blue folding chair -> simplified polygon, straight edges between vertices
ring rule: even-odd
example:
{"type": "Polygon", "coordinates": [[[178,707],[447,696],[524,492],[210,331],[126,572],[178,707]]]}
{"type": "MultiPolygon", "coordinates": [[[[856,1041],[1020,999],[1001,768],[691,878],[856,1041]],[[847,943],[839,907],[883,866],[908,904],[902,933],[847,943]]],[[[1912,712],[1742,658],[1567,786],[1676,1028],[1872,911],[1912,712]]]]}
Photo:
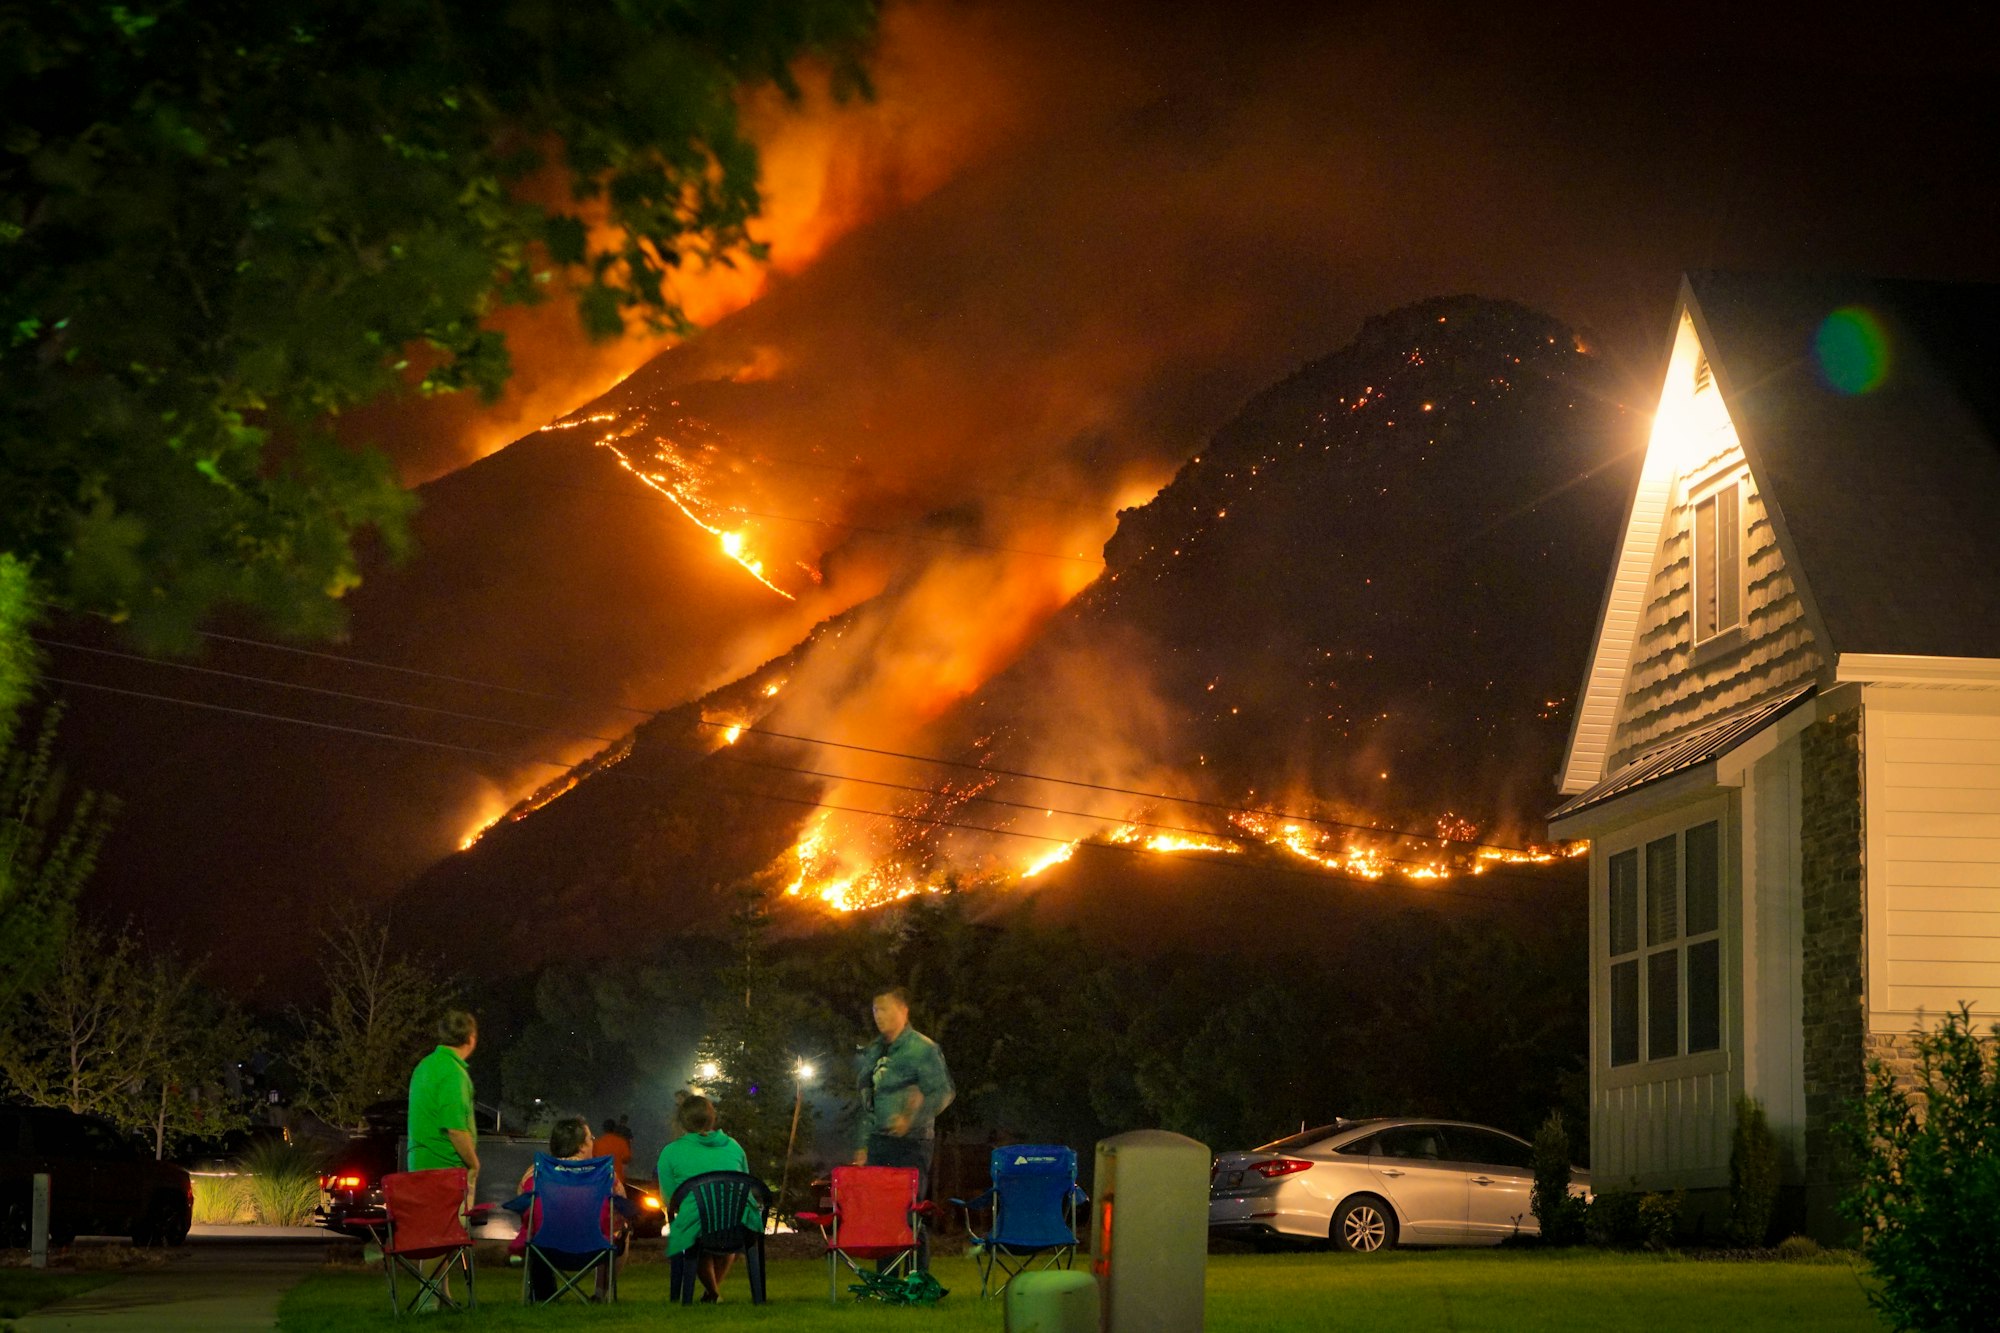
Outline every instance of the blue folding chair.
{"type": "Polygon", "coordinates": [[[533,1162],[533,1189],[503,1205],[510,1211],[523,1213],[527,1236],[524,1253],[523,1298],[526,1304],[552,1304],[570,1293],[589,1299],[579,1285],[586,1277],[594,1279],[600,1270],[605,1274],[606,1300],[616,1303],[616,1244],[611,1221],[616,1168],[609,1156],[578,1160],[557,1159],[538,1151],[533,1162]],[[553,1289],[547,1296],[537,1297],[534,1290],[538,1263],[548,1271],[553,1289]]]}
{"type": "Polygon", "coordinates": [[[701,1254],[745,1254],[752,1305],[760,1305],[766,1302],[765,1238],[772,1199],[770,1189],[757,1177],[742,1172],[722,1171],[699,1174],[677,1185],[667,1206],[670,1241],[677,1241],[672,1232],[691,1222],[696,1232],[690,1246],[672,1254],[670,1269],[670,1300],[692,1305],[697,1281],[696,1265],[701,1254]]]}
{"type": "Polygon", "coordinates": [[[1013,1277],[1032,1268],[1070,1268],[1076,1251],[1076,1209],[1088,1199],[1077,1182],[1077,1159],[1073,1149],[1058,1145],[1019,1145],[993,1150],[990,1161],[991,1188],[971,1199],[950,1201],[964,1210],[982,1280],[982,1297],[1002,1292],[1013,1277]],[[972,1222],[972,1213],[991,1209],[990,1224],[983,1233],[972,1222]],[[991,1276],[996,1267],[1006,1275],[998,1287],[990,1287],[991,1276]]]}

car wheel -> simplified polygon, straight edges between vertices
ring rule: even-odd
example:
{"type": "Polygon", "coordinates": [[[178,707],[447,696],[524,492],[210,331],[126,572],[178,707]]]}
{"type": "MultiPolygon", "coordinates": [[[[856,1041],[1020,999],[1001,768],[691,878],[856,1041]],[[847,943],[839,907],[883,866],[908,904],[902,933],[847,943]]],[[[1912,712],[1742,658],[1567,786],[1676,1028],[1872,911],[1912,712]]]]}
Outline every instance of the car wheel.
{"type": "Polygon", "coordinates": [[[132,1242],[135,1247],[176,1246],[185,1241],[191,1222],[188,1208],[170,1193],[162,1192],[154,1196],[144,1217],[132,1233],[132,1242]]]}
{"type": "Polygon", "coordinates": [[[1334,1215],[1330,1229],[1330,1239],[1337,1250],[1353,1253],[1373,1253],[1394,1248],[1397,1241],[1397,1223],[1392,1209],[1384,1200],[1372,1195],[1357,1195],[1345,1201],[1334,1215]]]}

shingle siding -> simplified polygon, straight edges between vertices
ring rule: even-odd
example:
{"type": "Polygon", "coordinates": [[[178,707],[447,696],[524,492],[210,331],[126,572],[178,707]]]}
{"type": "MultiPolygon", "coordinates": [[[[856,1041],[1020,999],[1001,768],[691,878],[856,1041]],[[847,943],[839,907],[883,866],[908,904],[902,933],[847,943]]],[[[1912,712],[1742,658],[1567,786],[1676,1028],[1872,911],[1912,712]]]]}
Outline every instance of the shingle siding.
{"type": "MultiPolygon", "coordinates": [[[[1605,771],[1613,773],[1633,759],[1715,718],[1805,684],[1821,675],[1825,662],[1808,626],[1804,605],[1786,565],[1766,508],[1746,473],[1743,482],[1745,589],[1742,633],[1733,647],[1703,653],[1698,663],[1693,641],[1692,506],[1684,489],[1676,495],[1664,523],[1605,771]]],[[[1743,464],[1742,448],[1732,442],[1695,472],[1710,474],[1743,464]]]]}

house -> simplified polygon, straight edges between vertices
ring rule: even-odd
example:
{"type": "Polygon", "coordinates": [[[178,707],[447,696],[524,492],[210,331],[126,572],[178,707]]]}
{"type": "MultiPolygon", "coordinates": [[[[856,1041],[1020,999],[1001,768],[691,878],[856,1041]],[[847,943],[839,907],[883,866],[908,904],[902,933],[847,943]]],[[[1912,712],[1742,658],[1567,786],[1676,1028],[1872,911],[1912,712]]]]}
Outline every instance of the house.
{"type": "Polygon", "coordinates": [[[2000,287],[1696,274],[1683,283],[1664,386],[1578,699],[1551,834],[1590,840],[1590,1144],[1595,1181],[1688,1191],[1691,1213],[1718,1207],[1727,1185],[1734,1101],[1745,1092],[1761,1100],[1785,1151],[1790,1222],[1823,1239],[1842,1235],[1838,1130],[1876,1057],[1908,1075],[1911,1033],[1964,1002],[1987,1021],[2000,1015],[2000,287]]]}

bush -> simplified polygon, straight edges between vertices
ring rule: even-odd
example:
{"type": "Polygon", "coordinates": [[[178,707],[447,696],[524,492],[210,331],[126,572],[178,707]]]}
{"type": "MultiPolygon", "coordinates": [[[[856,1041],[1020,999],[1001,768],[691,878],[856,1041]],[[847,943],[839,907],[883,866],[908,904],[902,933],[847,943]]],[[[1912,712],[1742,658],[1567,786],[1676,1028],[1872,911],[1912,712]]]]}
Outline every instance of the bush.
{"type": "Polygon", "coordinates": [[[1843,1202],[1844,1211],[1861,1227],[1863,1252],[1880,1281],[1869,1299],[1899,1329],[1968,1329],[1988,1326],[2000,1304],[2000,1202],[2000,1062],[1991,1043],[1974,1032],[1968,1008],[1963,1006],[1932,1032],[1916,1034],[1916,1088],[1904,1089],[1880,1061],[1872,1061],[1859,1116],[1848,1125],[1857,1168],[1856,1184],[1843,1202]]]}
{"type": "Polygon", "coordinates": [[[1536,1133],[1533,1154],[1534,1182],[1530,1207],[1538,1221],[1542,1240],[1549,1245],[1568,1246],[1583,1240],[1586,1203],[1570,1193],[1571,1149],[1569,1135],[1559,1112],[1551,1112],[1536,1133]]]}
{"type": "Polygon", "coordinates": [[[1637,1218],[1640,1243],[1648,1250],[1661,1251],[1670,1247],[1677,1233],[1685,1198],[1684,1191],[1677,1190],[1670,1194],[1649,1193],[1638,1199],[1637,1218]]]}
{"type": "Polygon", "coordinates": [[[236,1175],[194,1174],[191,1178],[193,1201],[192,1221],[201,1224],[233,1224],[250,1220],[251,1211],[245,1188],[246,1178],[236,1175]]]}
{"type": "Polygon", "coordinates": [[[1782,1261],[1797,1262],[1816,1259],[1822,1256],[1825,1252],[1819,1244],[1809,1237],[1801,1235],[1792,1235],[1781,1241],[1776,1248],[1777,1257],[1782,1261]]]}
{"type": "Polygon", "coordinates": [[[1781,1182],[1781,1166],[1777,1142],[1761,1103],[1746,1095],[1738,1098],[1730,1161],[1728,1237],[1733,1244],[1746,1247],[1762,1247],[1769,1237],[1781,1182]]]}
{"type": "Polygon", "coordinates": [[[1592,1246],[1634,1248],[1640,1241],[1639,1195],[1631,1191],[1613,1189],[1598,1192],[1585,1213],[1585,1238],[1592,1246]]]}
{"type": "Polygon", "coordinates": [[[320,1200],[320,1175],[322,1160],[319,1154],[299,1144],[273,1140],[254,1146],[239,1159],[240,1180],[250,1211],[258,1223],[274,1226],[299,1226],[309,1222],[320,1200]]]}

